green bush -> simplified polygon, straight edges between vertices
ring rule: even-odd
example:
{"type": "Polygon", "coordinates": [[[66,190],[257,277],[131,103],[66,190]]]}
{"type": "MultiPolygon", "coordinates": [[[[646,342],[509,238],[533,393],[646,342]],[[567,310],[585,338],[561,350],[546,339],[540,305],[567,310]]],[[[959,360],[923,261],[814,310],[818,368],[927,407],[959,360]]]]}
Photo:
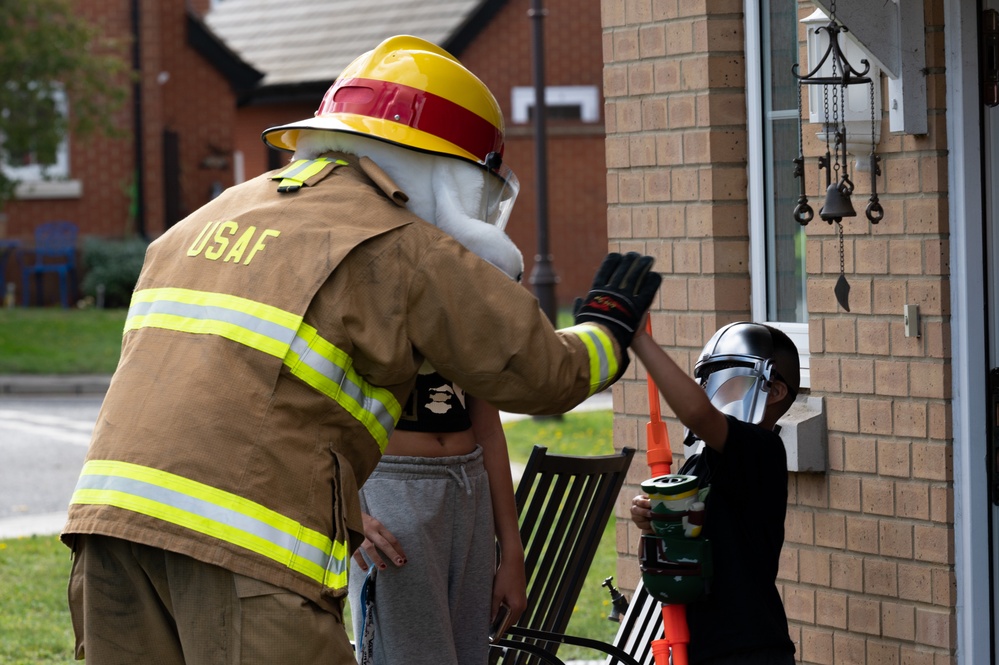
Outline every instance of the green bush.
{"type": "Polygon", "coordinates": [[[97,294],[99,284],[104,286],[104,308],[119,308],[128,306],[143,263],[148,241],[140,238],[118,239],[109,239],[94,237],[88,237],[83,240],[82,253],[82,261],[85,271],[81,287],[84,294],[98,300],[97,294]]]}

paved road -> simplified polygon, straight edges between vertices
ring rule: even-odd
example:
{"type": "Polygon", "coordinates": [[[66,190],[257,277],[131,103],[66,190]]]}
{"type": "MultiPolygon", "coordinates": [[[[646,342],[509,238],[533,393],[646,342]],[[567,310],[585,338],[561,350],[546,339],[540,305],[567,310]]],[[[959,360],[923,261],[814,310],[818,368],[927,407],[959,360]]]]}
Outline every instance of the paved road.
{"type": "Polygon", "coordinates": [[[100,395],[78,396],[30,396],[0,398],[0,539],[37,534],[57,533],[64,523],[66,507],[85,457],[90,437],[102,399],[100,395]]]}
{"type": "MultiPolygon", "coordinates": [[[[40,394],[14,394],[0,392],[0,539],[59,533],[65,522],[67,506],[85,457],[90,437],[103,397],[99,392],[55,396],[40,394]]],[[[580,406],[578,410],[612,409],[610,391],[595,396],[580,406]]],[[[501,418],[505,422],[525,417],[518,414],[502,413],[501,418]]],[[[514,475],[519,476],[520,468],[514,468],[514,475]]]]}

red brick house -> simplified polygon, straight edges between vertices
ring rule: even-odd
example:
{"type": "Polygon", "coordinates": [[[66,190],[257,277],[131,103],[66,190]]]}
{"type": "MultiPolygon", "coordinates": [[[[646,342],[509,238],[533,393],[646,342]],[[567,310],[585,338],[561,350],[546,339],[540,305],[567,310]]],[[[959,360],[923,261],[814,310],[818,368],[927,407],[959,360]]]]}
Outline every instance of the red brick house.
{"type": "MultiPolygon", "coordinates": [[[[126,136],[83,141],[71,136],[67,146],[69,166],[57,182],[25,183],[21,198],[8,205],[7,236],[29,244],[34,225],[49,218],[77,221],[84,236],[120,237],[137,233],[152,239],[210,198],[218,190],[281,164],[289,156],[267,149],[259,138],[263,128],[312,115],[333,79],[350,60],[391,34],[410,33],[430,39],[452,51],[494,91],[508,122],[507,160],[522,181],[520,200],[507,230],[526,256],[525,282],[530,276],[537,244],[533,126],[529,120],[533,99],[530,0],[451,0],[433,3],[404,0],[372,2],[344,17],[337,3],[314,0],[298,3],[293,13],[286,4],[270,0],[166,1],[109,0],[80,4],[80,10],[107,33],[133,45],[130,55],[138,76],[130,100],[114,119],[126,136]]],[[[601,87],[602,69],[598,4],[548,0],[543,26],[547,48],[545,75],[549,104],[558,106],[548,124],[548,235],[557,278],[557,301],[564,305],[588,288],[593,270],[606,252],[604,154],[601,87]]],[[[7,276],[18,279],[11,265],[7,276]]]]}
{"type": "Polygon", "coordinates": [[[224,187],[232,184],[232,135],[238,86],[251,85],[260,75],[225,51],[223,46],[198,24],[195,8],[207,9],[208,0],[193,3],[176,0],[155,3],[124,0],[79,3],[78,12],[98,26],[105,35],[120,40],[137,76],[134,82],[122,81],[122,86],[131,86],[130,98],[112,119],[121,136],[68,137],[66,166],[49,181],[22,181],[18,198],[7,205],[7,236],[28,241],[34,226],[44,219],[67,219],[78,223],[82,233],[114,238],[134,233],[155,237],[189,211],[206,202],[216,181],[224,187]]]}
{"type": "MultiPolygon", "coordinates": [[[[56,168],[51,170],[47,179],[22,175],[17,197],[6,206],[6,236],[30,248],[34,227],[47,220],[69,220],[79,225],[80,235],[119,238],[139,235],[151,239],[208,200],[214,190],[233,184],[233,127],[239,91],[255,82],[261,75],[240,61],[201,25],[197,12],[208,9],[208,0],[149,2],[138,0],[106,0],[76,3],[78,12],[97,26],[105,36],[119,40],[135,74],[134,81],[122,80],[121,85],[131,88],[128,99],[111,120],[118,132],[115,136],[68,137],[56,168]]],[[[21,282],[14,260],[9,262],[6,276],[15,282],[21,282]]],[[[54,290],[45,289],[45,303],[54,302],[54,290]]]]}

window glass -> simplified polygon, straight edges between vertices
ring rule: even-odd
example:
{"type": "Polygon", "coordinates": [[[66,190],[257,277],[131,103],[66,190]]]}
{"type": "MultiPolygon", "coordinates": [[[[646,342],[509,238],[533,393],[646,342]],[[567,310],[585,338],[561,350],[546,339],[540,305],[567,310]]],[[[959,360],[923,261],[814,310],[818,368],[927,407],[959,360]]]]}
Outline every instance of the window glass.
{"type": "Polygon", "coordinates": [[[798,58],[797,0],[763,0],[761,4],[761,60],[763,84],[762,91],[763,174],[766,245],[766,312],[768,321],[803,323],[807,321],[807,307],[805,291],[805,229],[795,222],[792,214],[798,197],[798,182],[793,173],[793,160],[798,156],[798,85],[791,71],[798,58]]]}
{"type": "Polygon", "coordinates": [[[791,70],[799,55],[798,0],[746,0],[744,4],[746,32],[746,84],[748,148],[747,178],[749,183],[750,247],[752,290],[752,319],[782,329],[796,343],[801,361],[801,387],[810,386],[810,367],[805,262],[805,230],[792,218],[799,192],[799,181],[794,176],[794,160],[797,156],[799,119],[797,82],[791,70]]]}
{"type": "MultiPolygon", "coordinates": [[[[66,179],[69,175],[69,158],[68,139],[64,137],[54,152],[36,149],[29,136],[23,136],[18,149],[7,156],[6,163],[0,164],[6,177],[22,182],[49,179],[66,179]]],[[[61,89],[55,89],[47,104],[40,105],[45,111],[45,117],[37,117],[30,119],[34,123],[56,124],[59,118],[64,120],[68,114],[65,95],[61,89]]],[[[5,109],[0,112],[5,114],[14,113],[18,111],[5,109]]]]}

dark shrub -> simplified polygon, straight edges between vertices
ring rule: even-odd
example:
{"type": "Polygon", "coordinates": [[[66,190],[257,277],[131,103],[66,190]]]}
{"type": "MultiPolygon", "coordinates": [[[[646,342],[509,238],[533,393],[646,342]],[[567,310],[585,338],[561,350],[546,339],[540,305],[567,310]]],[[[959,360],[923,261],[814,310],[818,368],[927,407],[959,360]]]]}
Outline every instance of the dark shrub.
{"type": "Polygon", "coordinates": [[[98,285],[104,285],[104,308],[119,308],[128,306],[141,269],[148,242],[140,238],[120,239],[105,239],[91,236],[84,238],[82,245],[82,261],[85,273],[80,287],[84,294],[98,300],[98,285]]]}

